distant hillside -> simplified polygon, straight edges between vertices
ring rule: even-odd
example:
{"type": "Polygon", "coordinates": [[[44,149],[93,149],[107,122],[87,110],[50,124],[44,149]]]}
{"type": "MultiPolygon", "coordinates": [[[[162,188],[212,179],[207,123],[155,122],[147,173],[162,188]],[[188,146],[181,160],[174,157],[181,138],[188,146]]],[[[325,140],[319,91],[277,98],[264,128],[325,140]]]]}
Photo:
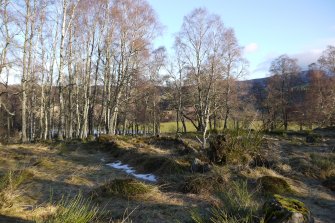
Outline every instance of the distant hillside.
{"type": "MultiPolygon", "coordinates": [[[[247,80],[239,81],[243,86],[256,87],[265,89],[267,86],[268,82],[270,78],[271,77],[263,77],[265,78],[260,78],[247,80]]],[[[305,71],[301,71],[298,75],[299,82],[299,85],[303,85],[311,83],[310,82],[310,78],[308,70],[303,70],[305,71]]]]}

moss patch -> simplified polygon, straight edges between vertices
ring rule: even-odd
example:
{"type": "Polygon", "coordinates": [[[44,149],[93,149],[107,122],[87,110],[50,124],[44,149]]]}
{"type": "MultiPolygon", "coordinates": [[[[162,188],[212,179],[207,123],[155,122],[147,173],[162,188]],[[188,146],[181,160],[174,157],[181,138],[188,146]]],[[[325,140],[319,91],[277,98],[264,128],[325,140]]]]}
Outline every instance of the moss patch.
{"type": "Polygon", "coordinates": [[[263,191],[267,193],[276,194],[291,193],[293,192],[288,183],[283,179],[278,177],[270,176],[263,176],[257,180],[258,183],[261,187],[263,191]]]}
{"type": "Polygon", "coordinates": [[[283,222],[288,222],[292,217],[294,213],[298,213],[302,215],[304,219],[303,223],[304,222],[310,222],[311,219],[310,212],[303,202],[297,200],[292,198],[289,198],[278,195],[274,195],[273,199],[265,203],[263,208],[265,212],[266,216],[266,222],[272,222],[276,223],[283,222]]]}
{"type": "Polygon", "coordinates": [[[304,214],[308,214],[309,212],[307,208],[305,207],[304,203],[295,199],[291,198],[287,198],[276,194],[274,197],[283,207],[290,211],[295,212],[301,213],[304,214]]]}

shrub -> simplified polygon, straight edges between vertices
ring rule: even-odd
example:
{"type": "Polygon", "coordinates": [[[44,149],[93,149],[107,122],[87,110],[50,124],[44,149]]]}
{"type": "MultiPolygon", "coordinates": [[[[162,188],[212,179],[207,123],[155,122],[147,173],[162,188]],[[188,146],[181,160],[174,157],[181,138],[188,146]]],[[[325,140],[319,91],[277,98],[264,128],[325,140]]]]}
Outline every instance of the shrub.
{"type": "Polygon", "coordinates": [[[224,133],[215,135],[212,136],[209,142],[208,158],[213,162],[217,164],[247,164],[249,161],[248,156],[255,156],[259,151],[261,145],[263,141],[263,135],[258,131],[232,130],[234,131],[225,131],[224,133]]]}

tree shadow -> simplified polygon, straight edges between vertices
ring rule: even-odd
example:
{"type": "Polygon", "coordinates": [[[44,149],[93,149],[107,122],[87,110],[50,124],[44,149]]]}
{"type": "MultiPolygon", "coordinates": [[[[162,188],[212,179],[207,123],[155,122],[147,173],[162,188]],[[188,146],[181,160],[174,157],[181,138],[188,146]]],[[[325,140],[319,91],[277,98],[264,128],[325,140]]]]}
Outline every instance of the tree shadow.
{"type": "Polygon", "coordinates": [[[79,193],[83,193],[83,194],[87,193],[91,190],[89,187],[82,185],[76,185],[60,181],[55,181],[43,179],[34,179],[33,185],[30,187],[32,188],[27,190],[22,194],[36,200],[38,204],[42,204],[48,202],[56,202],[67,196],[72,197],[76,196],[79,193]]]}
{"type": "Polygon", "coordinates": [[[127,217],[129,219],[133,222],[174,222],[192,222],[191,215],[191,211],[200,210],[208,210],[211,206],[207,202],[197,200],[197,201],[190,202],[187,204],[180,205],[168,203],[165,203],[164,200],[160,201],[138,200],[128,200],[113,196],[108,199],[104,197],[103,201],[100,200],[101,204],[104,208],[104,209],[109,211],[107,217],[106,221],[111,219],[117,222],[123,220],[127,217]]]}
{"type": "Polygon", "coordinates": [[[3,223],[34,223],[34,221],[25,220],[20,218],[7,216],[3,215],[0,215],[0,222],[3,223]]]}

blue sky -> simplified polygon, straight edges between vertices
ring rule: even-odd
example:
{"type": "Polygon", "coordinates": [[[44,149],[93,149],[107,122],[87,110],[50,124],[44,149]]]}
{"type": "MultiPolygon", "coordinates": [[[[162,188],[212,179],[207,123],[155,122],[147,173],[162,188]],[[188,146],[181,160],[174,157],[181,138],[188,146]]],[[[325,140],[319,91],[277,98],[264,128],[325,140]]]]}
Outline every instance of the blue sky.
{"type": "Polygon", "coordinates": [[[282,54],[287,54],[298,59],[300,65],[304,68],[309,64],[317,60],[323,50],[329,45],[335,45],[335,0],[178,0],[147,0],[156,12],[160,21],[165,28],[162,36],[157,39],[155,43],[156,47],[163,45],[171,52],[174,39],[174,34],[179,31],[183,21],[183,17],[191,12],[194,8],[201,7],[205,7],[210,13],[219,14],[226,26],[234,28],[238,40],[240,45],[245,47],[244,54],[250,65],[249,74],[247,79],[264,77],[268,75],[268,69],[272,60],[282,54]]]}

